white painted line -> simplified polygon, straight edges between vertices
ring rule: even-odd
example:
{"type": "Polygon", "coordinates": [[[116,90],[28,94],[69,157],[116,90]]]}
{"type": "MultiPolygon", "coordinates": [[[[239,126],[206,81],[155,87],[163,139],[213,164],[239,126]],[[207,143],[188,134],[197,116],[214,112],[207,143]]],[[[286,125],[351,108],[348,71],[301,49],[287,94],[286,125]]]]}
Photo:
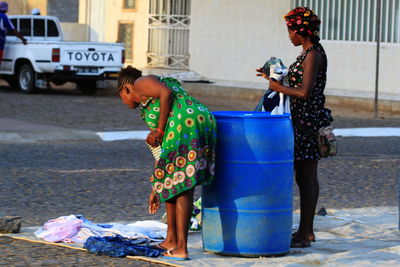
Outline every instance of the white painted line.
{"type": "Polygon", "coordinates": [[[111,132],[97,132],[96,134],[104,141],[109,141],[128,140],[145,140],[149,132],[150,131],[113,131],[111,132]]]}
{"type": "Polygon", "coordinates": [[[399,137],[400,135],[400,128],[392,128],[388,127],[374,128],[370,127],[372,128],[352,128],[334,129],[334,133],[336,136],[347,137],[399,137]]]}
{"type": "MultiPolygon", "coordinates": [[[[381,127],[383,128],[348,128],[334,129],[335,136],[346,137],[389,137],[393,136],[396,137],[400,137],[400,128],[381,127]]],[[[110,132],[97,132],[96,134],[104,141],[132,140],[145,140],[149,132],[150,131],[114,131],[110,132]]]]}

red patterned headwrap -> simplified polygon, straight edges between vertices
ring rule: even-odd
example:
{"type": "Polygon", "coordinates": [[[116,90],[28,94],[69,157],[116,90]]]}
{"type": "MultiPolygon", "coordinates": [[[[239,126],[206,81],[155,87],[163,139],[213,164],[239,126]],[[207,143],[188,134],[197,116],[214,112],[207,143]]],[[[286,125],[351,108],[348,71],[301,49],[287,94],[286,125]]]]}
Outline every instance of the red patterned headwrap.
{"type": "Polygon", "coordinates": [[[284,16],[284,18],[289,29],[302,36],[311,36],[319,40],[319,27],[321,23],[320,19],[318,17],[314,11],[306,7],[297,7],[292,9],[289,13],[284,16]]]}

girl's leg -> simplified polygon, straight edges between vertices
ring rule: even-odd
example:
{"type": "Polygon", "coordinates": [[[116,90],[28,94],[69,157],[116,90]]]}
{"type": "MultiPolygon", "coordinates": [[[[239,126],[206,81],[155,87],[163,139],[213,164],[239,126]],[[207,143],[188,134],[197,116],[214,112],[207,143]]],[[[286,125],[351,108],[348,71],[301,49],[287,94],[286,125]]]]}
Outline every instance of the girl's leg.
{"type": "MultiPolygon", "coordinates": [[[[175,212],[176,218],[176,233],[177,241],[176,246],[170,253],[175,257],[186,258],[188,257],[187,242],[188,234],[190,219],[192,214],[193,202],[193,198],[194,188],[186,191],[176,197],[176,208],[175,212]]],[[[169,256],[165,252],[164,255],[169,256]]]]}
{"type": "Polygon", "coordinates": [[[311,239],[315,238],[313,227],[313,223],[315,211],[319,194],[319,185],[317,177],[318,160],[302,160],[300,161],[295,161],[295,167],[296,181],[298,185],[300,194],[300,225],[297,234],[292,238],[296,241],[304,241],[307,245],[311,239]]]}
{"type": "Polygon", "coordinates": [[[167,235],[165,241],[164,241],[159,245],[163,248],[168,249],[170,250],[175,248],[177,243],[177,237],[176,216],[176,197],[166,201],[167,224],[168,225],[167,230],[167,235]]]}

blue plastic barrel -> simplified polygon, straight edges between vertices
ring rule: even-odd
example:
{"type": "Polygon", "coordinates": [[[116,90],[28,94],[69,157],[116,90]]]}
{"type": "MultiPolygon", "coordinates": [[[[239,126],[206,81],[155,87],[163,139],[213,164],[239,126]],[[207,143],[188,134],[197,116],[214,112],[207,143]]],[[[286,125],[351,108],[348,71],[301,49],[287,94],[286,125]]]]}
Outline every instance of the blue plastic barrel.
{"type": "Polygon", "coordinates": [[[289,114],[271,116],[268,112],[221,111],[213,113],[216,119],[218,133],[216,169],[215,179],[211,185],[202,187],[202,202],[203,246],[205,251],[226,255],[253,257],[275,255],[282,255],[288,252],[290,248],[293,209],[292,202],[294,140],[292,126],[289,114]]]}

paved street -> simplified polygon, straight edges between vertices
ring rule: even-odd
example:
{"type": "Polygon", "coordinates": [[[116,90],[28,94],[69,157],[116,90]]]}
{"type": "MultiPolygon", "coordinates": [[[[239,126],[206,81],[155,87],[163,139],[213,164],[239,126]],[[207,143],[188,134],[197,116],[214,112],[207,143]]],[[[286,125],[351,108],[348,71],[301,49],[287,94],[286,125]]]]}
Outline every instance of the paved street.
{"type": "MultiPolygon", "coordinates": [[[[88,141],[29,143],[0,143],[0,215],[14,215],[23,217],[23,226],[36,226],[62,215],[81,214],[96,222],[119,221],[132,221],[148,219],[160,219],[163,213],[163,209],[155,216],[148,216],[146,200],[150,188],[148,180],[152,164],[152,158],[143,141],[130,140],[110,142],[88,141]]],[[[335,157],[321,160],[319,165],[320,197],[318,207],[335,208],[344,208],[397,205],[397,181],[400,171],[400,137],[372,138],[354,138],[338,138],[339,154],[335,157]]],[[[19,94],[6,87],[0,87],[0,119],[20,120],[31,123],[80,130],[95,131],[142,130],[146,129],[140,119],[138,110],[130,111],[124,106],[115,92],[103,91],[93,96],[83,96],[70,90],[58,91],[42,91],[38,94],[30,95],[19,94]]],[[[84,252],[13,240],[6,238],[0,238],[0,265],[52,265],[69,266],[73,265],[142,266],[158,266],[158,264],[148,264],[141,261],[94,256],[84,252]]],[[[379,117],[371,118],[368,114],[347,109],[334,109],[335,127],[339,128],[354,127],[400,127],[400,118],[379,117]]],[[[247,101],[204,97],[199,99],[213,110],[251,110],[257,103],[247,101]]],[[[298,208],[298,196],[296,191],[294,203],[298,208]]],[[[199,188],[195,195],[200,196],[199,188]]]]}

